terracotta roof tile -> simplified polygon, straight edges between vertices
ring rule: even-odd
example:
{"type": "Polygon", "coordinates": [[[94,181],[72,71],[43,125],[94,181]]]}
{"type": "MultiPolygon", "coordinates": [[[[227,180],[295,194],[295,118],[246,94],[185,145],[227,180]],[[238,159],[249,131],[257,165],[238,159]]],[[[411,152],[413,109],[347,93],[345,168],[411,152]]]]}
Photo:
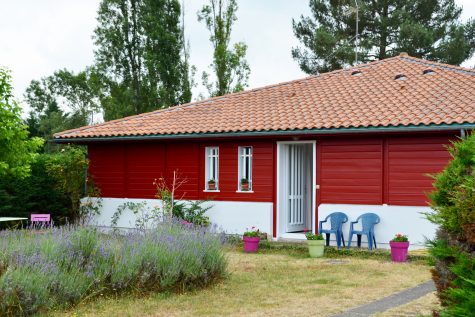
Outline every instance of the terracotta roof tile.
{"type": "Polygon", "coordinates": [[[340,70],[289,82],[264,87],[173,107],[54,134],[56,139],[126,136],[232,132],[343,128],[358,127],[379,127],[386,126],[475,123],[475,70],[468,69],[424,60],[401,55],[396,57],[361,65],[351,69],[340,70]],[[394,79],[397,74],[402,74],[406,77],[403,81],[394,79]],[[356,69],[362,73],[359,77],[350,74],[356,69]],[[422,74],[427,69],[434,70],[434,74],[422,74]]]}

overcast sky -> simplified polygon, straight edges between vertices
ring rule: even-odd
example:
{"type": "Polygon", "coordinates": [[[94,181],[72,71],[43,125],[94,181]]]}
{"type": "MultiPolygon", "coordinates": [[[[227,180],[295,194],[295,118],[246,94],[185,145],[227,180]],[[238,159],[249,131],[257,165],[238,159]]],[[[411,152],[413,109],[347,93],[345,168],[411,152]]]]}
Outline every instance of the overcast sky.
{"type": "MultiPolygon", "coordinates": [[[[82,70],[93,62],[93,45],[91,37],[96,24],[96,13],[100,0],[0,0],[0,65],[9,68],[12,72],[16,98],[21,100],[25,89],[31,80],[52,74],[55,70],[66,68],[76,71],[82,70]]],[[[248,46],[247,59],[250,65],[251,71],[249,83],[252,88],[299,78],[306,76],[291,57],[290,48],[299,44],[292,33],[291,20],[302,15],[309,15],[308,0],[238,0],[239,9],[237,14],[238,20],[233,30],[233,41],[244,41],[248,46]]],[[[185,0],[185,18],[186,35],[191,45],[191,63],[197,67],[200,74],[210,64],[212,53],[208,32],[203,24],[197,22],[196,13],[207,0],[185,0]]],[[[456,0],[457,4],[464,7],[463,20],[475,16],[475,0],[456,0]]],[[[471,67],[475,66],[475,57],[462,65],[471,67]]],[[[199,88],[194,90],[194,99],[203,89],[199,88]]]]}

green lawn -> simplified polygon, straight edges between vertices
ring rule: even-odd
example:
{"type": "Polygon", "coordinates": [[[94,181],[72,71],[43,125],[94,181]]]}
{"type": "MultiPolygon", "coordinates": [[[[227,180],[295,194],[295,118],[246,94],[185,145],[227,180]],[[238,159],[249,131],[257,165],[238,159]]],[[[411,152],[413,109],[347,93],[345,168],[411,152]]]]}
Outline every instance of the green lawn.
{"type": "Polygon", "coordinates": [[[72,310],[53,312],[51,316],[244,316],[324,316],[333,314],[391,294],[400,290],[414,286],[430,279],[429,267],[419,263],[396,264],[382,259],[365,259],[354,257],[311,259],[299,250],[263,250],[257,254],[244,254],[238,249],[227,250],[230,273],[228,277],[212,287],[181,294],[154,294],[145,296],[138,294],[115,298],[102,298],[82,303],[72,310]]]}

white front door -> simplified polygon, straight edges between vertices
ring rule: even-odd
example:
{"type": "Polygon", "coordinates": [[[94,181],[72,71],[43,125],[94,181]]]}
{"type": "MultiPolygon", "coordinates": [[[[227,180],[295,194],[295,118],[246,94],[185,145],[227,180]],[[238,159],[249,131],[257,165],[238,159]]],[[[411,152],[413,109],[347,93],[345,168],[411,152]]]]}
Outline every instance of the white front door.
{"type": "Polygon", "coordinates": [[[290,144],[288,151],[288,182],[287,197],[288,201],[287,206],[287,232],[295,232],[304,230],[306,223],[306,212],[307,206],[306,197],[307,175],[308,171],[306,170],[305,161],[307,154],[305,145],[297,144],[290,144]]]}

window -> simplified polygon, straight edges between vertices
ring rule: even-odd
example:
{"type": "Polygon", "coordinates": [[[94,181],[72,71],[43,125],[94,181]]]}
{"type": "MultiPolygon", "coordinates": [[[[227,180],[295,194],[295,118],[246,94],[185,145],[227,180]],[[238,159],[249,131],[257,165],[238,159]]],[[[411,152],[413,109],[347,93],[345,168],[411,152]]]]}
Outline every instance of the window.
{"type": "Polygon", "coordinates": [[[218,190],[219,178],[219,147],[206,147],[206,165],[205,169],[206,177],[206,182],[205,186],[206,190],[218,190]]]}
{"type": "Polygon", "coordinates": [[[248,146],[242,146],[244,147],[239,147],[238,154],[238,191],[252,191],[252,147],[248,146]]]}

